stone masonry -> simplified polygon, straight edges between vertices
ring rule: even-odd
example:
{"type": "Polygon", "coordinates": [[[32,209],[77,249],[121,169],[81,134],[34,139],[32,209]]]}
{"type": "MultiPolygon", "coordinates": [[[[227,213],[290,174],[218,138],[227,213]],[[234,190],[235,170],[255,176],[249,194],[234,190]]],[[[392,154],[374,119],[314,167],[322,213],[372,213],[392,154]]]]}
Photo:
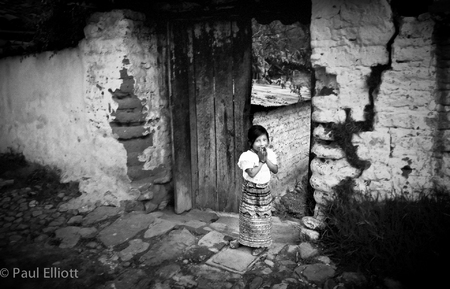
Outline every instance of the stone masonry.
{"type": "MultiPolygon", "coordinates": [[[[445,173],[448,166],[448,124],[448,100],[448,69],[444,54],[448,46],[445,29],[435,31],[435,22],[427,13],[416,17],[393,17],[388,1],[330,1],[313,1],[311,31],[313,53],[312,61],[316,71],[316,95],[312,98],[313,110],[312,116],[314,140],[311,151],[316,156],[311,162],[312,175],[310,182],[314,190],[316,205],[314,217],[319,220],[323,217],[321,208],[334,196],[334,188],[345,179],[353,179],[355,184],[354,190],[387,197],[392,194],[421,192],[425,189],[448,185],[448,178],[445,173]],[[356,148],[356,161],[367,165],[355,166],[355,161],[336,140],[331,129],[334,124],[342,124],[343,128],[350,131],[355,126],[360,128],[345,145],[356,148]]],[[[304,223],[313,221],[309,216],[304,223]]],[[[314,228],[320,225],[314,223],[314,228]]]]}
{"type": "Polygon", "coordinates": [[[122,144],[127,152],[127,175],[131,182],[131,189],[129,193],[140,201],[150,202],[147,207],[154,209],[163,208],[170,198],[169,193],[171,189],[171,170],[170,122],[168,108],[168,100],[162,92],[164,88],[160,76],[160,70],[157,59],[157,38],[154,30],[145,26],[145,18],[143,14],[124,10],[93,14],[85,30],[86,39],[80,46],[89,48],[90,55],[88,62],[98,69],[90,71],[97,76],[94,81],[96,89],[90,94],[112,98],[114,104],[110,110],[111,115],[110,124],[113,136],[122,144]],[[107,63],[108,71],[99,71],[98,66],[107,63]],[[115,83],[108,83],[110,78],[116,79],[115,83]],[[108,65],[114,63],[115,67],[108,65]],[[110,73],[114,74],[108,77],[110,73]]]}
{"type": "Polygon", "coordinates": [[[361,175],[361,179],[369,183],[367,188],[371,191],[377,191],[383,194],[419,191],[433,187],[435,171],[434,148],[434,141],[437,131],[437,108],[434,96],[436,88],[436,58],[434,54],[434,45],[432,39],[434,23],[428,14],[414,18],[410,17],[402,19],[399,26],[399,34],[395,37],[392,47],[392,59],[391,68],[384,72],[378,94],[375,99],[376,118],[374,131],[362,133],[359,137],[355,136],[354,143],[358,145],[358,153],[360,157],[371,161],[372,166],[361,175]]]}
{"type": "MultiPolygon", "coordinates": [[[[147,25],[144,14],[124,10],[93,14],[85,30],[85,39],[76,47],[53,54],[49,52],[24,58],[14,57],[0,60],[0,80],[2,104],[0,108],[0,152],[19,151],[30,161],[51,166],[61,171],[62,182],[78,181],[83,195],[69,205],[75,208],[85,204],[119,205],[124,200],[151,201],[150,211],[166,205],[172,195],[170,112],[163,68],[166,58],[160,35],[147,25]]],[[[402,17],[394,15],[388,0],[313,0],[310,26],[312,54],[311,59],[316,79],[312,102],[312,126],[314,139],[310,151],[315,155],[310,164],[312,175],[310,181],[318,207],[333,195],[334,187],[349,177],[355,181],[356,189],[386,196],[392,193],[415,192],[439,186],[447,188],[450,182],[449,128],[449,46],[448,27],[426,13],[417,17],[402,17]],[[344,126],[343,130],[350,131],[353,125],[361,129],[344,144],[357,150],[352,156],[335,137],[331,128],[337,125],[344,126]]],[[[289,140],[277,127],[289,124],[288,132],[294,125],[286,119],[267,129],[289,140]]],[[[307,154],[289,158],[282,154],[284,168],[292,160],[295,165],[303,164],[307,154]]],[[[302,153],[307,145],[306,140],[295,138],[302,153]]],[[[277,140],[273,142],[284,152],[287,144],[277,140]]],[[[285,184],[281,173],[277,184],[285,184]]],[[[262,124],[267,115],[260,114],[262,124]]]]}
{"type": "Polygon", "coordinates": [[[384,1],[332,1],[334,5],[330,5],[330,1],[313,1],[312,10],[311,35],[313,52],[311,59],[316,71],[316,93],[312,100],[313,109],[312,120],[315,124],[313,133],[314,141],[311,151],[316,157],[310,162],[312,174],[310,181],[311,185],[314,189],[314,198],[316,202],[315,217],[320,219],[321,208],[333,195],[335,186],[348,177],[357,178],[361,173],[361,168],[355,168],[347,162],[346,154],[342,148],[334,142],[334,137],[326,127],[333,123],[343,123],[347,121],[360,122],[365,121],[365,110],[371,103],[371,97],[365,81],[371,73],[371,67],[380,64],[386,64],[389,60],[387,44],[394,33],[394,26],[389,5],[384,1]]]}
{"type": "Polygon", "coordinates": [[[1,87],[0,126],[0,152],[11,151],[24,154],[28,161],[50,166],[61,172],[61,182],[78,182],[81,196],[66,205],[71,208],[79,208],[85,206],[108,205],[119,206],[126,201],[144,201],[150,211],[166,205],[172,194],[170,122],[168,102],[162,68],[164,64],[158,53],[159,38],[153,28],[146,26],[144,14],[125,10],[116,10],[108,12],[93,14],[84,29],[85,37],[75,48],[24,57],[11,57],[0,60],[1,87]]]}

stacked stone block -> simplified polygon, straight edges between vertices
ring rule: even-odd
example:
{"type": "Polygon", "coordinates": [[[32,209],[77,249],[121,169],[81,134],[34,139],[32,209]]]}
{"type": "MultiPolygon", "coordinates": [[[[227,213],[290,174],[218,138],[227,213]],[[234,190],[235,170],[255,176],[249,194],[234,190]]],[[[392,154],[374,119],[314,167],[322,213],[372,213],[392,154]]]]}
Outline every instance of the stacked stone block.
{"type": "Polygon", "coordinates": [[[313,108],[314,144],[311,151],[317,156],[311,162],[312,176],[310,182],[315,191],[314,196],[317,204],[314,217],[305,218],[303,222],[311,228],[320,227],[317,223],[323,216],[320,209],[334,196],[333,187],[343,179],[348,177],[353,179],[356,185],[354,189],[383,198],[404,193],[411,194],[427,191],[436,187],[448,187],[449,183],[449,104],[448,97],[450,88],[448,51],[450,46],[449,27],[438,23],[427,14],[416,17],[398,18],[398,25],[395,34],[390,9],[380,1],[335,1],[332,8],[325,9],[325,1],[313,1],[312,30],[313,57],[318,81],[316,86],[317,96],[312,98],[313,108]],[[358,159],[370,162],[370,166],[360,170],[349,165],[347,156],[336,145],[330,123],[338,124],[344,122],[343,108],[348,112],[346,123],[350,120],[356,124],[367,122],[365,110],[372,107],[375,117],[371,125],[373,129],[366,129],[352,136],[351,145],[355,147],[358,159]],[[382,68],[380,81],[376,87],[370,87],[365,79],[370,79],[374,70],[382,68]],[[373,4],[378,6],[370,9],[373,13],[364,20],[360,18],[362,12],[373,4]],[[371,31],[377,30],[377,37],[367,38],[371,31]],[[318,33],[324,27],[335,27],[326,32],[318,33]],[[334,49],[326,51],[326,44],[334,49]],[[360,35],[364,29],[367,35],[360,35]],[[346,22],[345,26],[335,25],[346,22]],[[373,54],[363,53],[371,50],[373,54]]]}
{"type": "MultiPolygon", "coordinates": [[[[113,133],[123,145],[127,152],[127,161],[128,175],[132,181],[146,177],[142,175],[142,162],[139,161],[138,157],[145,149],[153,144],[152,135],[145,127],[145,115],[143,112],[143,106],[140,100],[134,93],[134,77],[127,75],[127,69],[123,68],[120,72],[120,77],[123,81],[120,88],[114,91],[110,91],[114,100],[118,103],[118,107],[116,111],[112,113],[114,120],[110,123],[113,133]]],[[[128,59],[124,59],[123,64],[128,63],[128,59]]]]}
{"type": "MultiPolygon", "coordinates": [[[[387,45],[395,31],[392,19],[392,13],[387,1],[373,1],[339,0],[330,2],[325,0],[313,0],[312,4],[311,41],[313,50],[311,59],[316,72],[316,80],[315,95],[312,99],[313,144],[311,151],[315,156],[310,165],[312,174],[309,182],[314,190],[314,199],[316,203],[313,216],[303,218],[303,223],[308,229],[303,229],[301,233],[311,238],[317,238],[318,234],[311,231],[322,226],[325,215],[323,209],[326,204],[335,197],[335,187],[349,177],[357,182],[355,189],[365,190],[365,183],[359,178],[364,169],[350,164],[347,153],[341,144],[337,142],[331,128],[340,125],[346,130],[345,124],[356,124],[368,121],[367,116],[367,108],[373,107],[373,99],[367,81],[372,72],[372,67],[389,63],[387,45]]],[[[349,140],[347,146],[352,146],[353,142],[349,140]]]]}
{"type": "Polygon", "coordinates": [[[89,71],[89,83],[86,97],[89,101],[94,100],[103,102],[108,105],[101,106],[108,109],[95,109],[94,104],[89,110],[94,114],[91,118],[100,121],[105,136],[110,134],[122,145],[126,152],[126,181],[129,185],[128,190],[128,198],[119,200],[127,203],[135,201],[131,206],[142,206],[140,202],[144,202],[148,211],[164,207],[170,199],[171,185],[171,153],[170,124],[168,98],[165,88],[163,61],[157,57],[165,57],[158,52],[159,35],[154,29],[145,26],[145,18],[143,14],[126,10],[117,10],[109,12],[93,14],[85,30],[86,39],[80,45],[85,53],[86,65],[89,71]],[[104,125],[105,118],[109,121],[109,131],[104,125]]]}

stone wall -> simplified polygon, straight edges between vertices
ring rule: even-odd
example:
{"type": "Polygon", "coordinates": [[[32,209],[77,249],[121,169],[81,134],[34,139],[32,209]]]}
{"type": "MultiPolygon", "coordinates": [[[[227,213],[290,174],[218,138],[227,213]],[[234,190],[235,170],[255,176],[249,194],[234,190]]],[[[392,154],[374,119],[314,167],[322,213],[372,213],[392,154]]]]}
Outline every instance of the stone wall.
{"type": "Polygon", "coordinates": [[[434,180],[437,186],[441,187],[448,188],[450,183],[450,24],[448,22],[437,22],[435,27],[433,40],[436,46],[435,54],[436,58],[436,68],[437,90],[434,96],[436,103],[436,109],[438,112],[438,130],[434,138],[433,152],[435,157],[436,173],[434,180]]]}
{"type": "Polygon", "coordinates": [[[170,113],[168,109],[168,98],[166,94],[162,68],[164,62],[159,60],[158,47],[160,43],[155,30],[144,25],[145,18],[143,14],[124,10],[105,13],[98,13],[93,15],[85,29],[85,39],[80,45],[87,55],[86,62],[92,89],[87,96],[94,98],[107,98],[114,101],[114,110],[110,112],[109,125],[112,129],[112,136],[118,140],[126,150],[127,160],[127,174],[133,188],[130,192],[134,196],[144,195],[153,197],[145,205],[150,209],[156,209],[159,205],[164,206],[169,200],[172,194],[171,170],[170,113]]]}
{"type": "MultiPolygon", "coordinates": [[[[52,166],[61,170],[63,181],[78,181],[83,195],[71,205],[78,206],[98,203],[118,205],[124,200],[143,200],[150,211],[164,206],[171,197],[171,153],[169,108],[163,66],[165,60],[164,49],[157,49],[164,40],[153,29],[144,25],[145,16],[127,10],[94,14],[85,30],[86,38],[74,49],[19,58],[0,59],[0,153],[10,149],[23,153],[28,160],[52,166]]],[[[318,207],[334,194],[333,188],[347,178],[353,178],[358,190],[385,195],[393,193],[419,191],[436,185],[448,187],[450,181],[449,128],[449,47],[448,26],[438,26],[430,16],[395,18],[388,0],[312,0],[311,34],[312,61],[316,80],[312,116],[313,142],[311,152],[316,156],[310,163],[312,174],[310,181],[318,207]]],[[[283,196],[307,170],[310,125],[309,106],[305,103],[257,112],[252,123],[265,125],[271,135],[272,144],[279,157],[280,170],[273,182],[275,196],[283,196]]]]}
{"type": "Polygon", "coordinates": [[[311,127],[311,105],[310,101],[306,101],[286,106],[266,108],[265,111],[259,111],[254,114],[253,124],[258,124],[263,126],[269,131],[271,146],[277,155],[278,159],[279,171],[276,175],[272,175],[271,188],[272,186],[272,192],[277,199],[282,196],[288,191],[292,191],[297,183],[308,173],[311,127]]]}
{"type": "Polygon", "coordinates": [[[376,112],[374,131],[361,134],[359,138],[355,137],[354,143],[359,145],[358,155],[371,161],[372,166],[361,175],[361,179],[368,181],[368,189],[378,191],[384,194],[394,192],[413,192],[433,187],[435,174],[434,147],[434,141],[437,131],[437,119],[436,102],[434,97],[436,88],[436,58],[434,52],[434,44],[432,39],[434,23],[428,15],[422,15],[416,18],[403,18],[399,26],[399,32],[392,45],[392,59],[391,68],[383,73],[382,80],[378,94],[374,101],[376,112]]]}
{"type": "Polygon", "coordinates": [[[73,181],[79,182],[82,196],[68,205],[75,207],[103,204],[118,205],[124,200],[151,199],[150,208],[154,209],[167,203],[171,183],[171,158],[168,103],[157,61],[157,41],[153,31],[144,26],[144,15],[129,11],[114,11],[93,15],[85,30],[85,38],[76,48],[55,53],[49,52],[34,56],[0,59],[0,101],[0,152],[5,152],[9,149],[24,154],[27,160],[54,167],[61,171],[62,182],[73,181]]]}
{"type": "MultiPolygon", "coordinates": [[[[448,119],[445,104],[447,92],[439,93],[446,96],[437,101],[436,63],[435,44],[433,40],[434,21],[426,14],[417,17],[399,18],[396,24],[388,1],[334,0],[313,0],[311,34],[313,52],[312,61],[316,71],[316,93],[312,100],[313,110],[312,114],[314,143],[312,149],[315,156],[311,163],[312,176],[310,182],[315,191],[314,196],[316,203],[315,216],[320,219],[320,207],[334,196],[334,187],[346,178],[354,179],[357,190],[388,196],[393,193],[420,191],[438,184],[448,184],[448,178],[443,171],[448,158],[444,143],[449,143],[444,119],[448,119]],[[350,137],[345,139],[346,132],[350,137]]],[[[441,41],[444,49],[447,41],[441,41]]]]}

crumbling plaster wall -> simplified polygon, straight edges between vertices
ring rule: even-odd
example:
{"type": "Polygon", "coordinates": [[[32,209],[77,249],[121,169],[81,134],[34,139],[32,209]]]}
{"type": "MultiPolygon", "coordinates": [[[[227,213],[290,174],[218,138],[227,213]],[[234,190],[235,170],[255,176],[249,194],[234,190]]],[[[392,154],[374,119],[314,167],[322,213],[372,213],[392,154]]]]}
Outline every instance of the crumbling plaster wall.
{"type": "MultiPolygon", "coordinates": [[[[145,118],[144,134],[153,133],[153,144],[143,150],[139,157],[143,170],[151,171],[164,165],[165,174],[158,180],[163,184],[168,184],[171,178],[170,143],[169,120],[167,110],[168,104],[166,99],[159,89],[162,82],[158,70],[156,41],[151,30],[144,25],[145,17],[141,14],[128,11],[113,11],[94,15],[85,29],[85,38],[76,48],[60,51],[55,54],[48,52],[35,56],[7,58],[0,60],[0,94],[1,98],[0,115],[0,151],[5,152],[9,149],[23,153],[28,160],[54,167],[61,170],[63,182],[74,181],[79,182],[82,196],[67,205],[70,207],[92,206],[96,204],[120,205],[121,200],[131,200],[139,198],[144,192],[134,189],[127,173],[127,152],[112,130],[110,122],[114,120],[114,113],[118,107],[118,102],[114,101],[110,92],[120,88],[123,82],[120,71],[124,69],[134,78],[134,93],[141,101],[145,118]]],[[[159,196],[158,201],[163,203],[168,197],[165,189],[164,196],[159,196]]]]}
{"type": "Polygon", "coordinates": [[[270,146],[278,156],[279,172],[272,176],[271,187],[271,191],[277,200],[289,191],[293,190],[298,182],[308,173],[310,143],[311,127],[311,104],[309,100],[292,105],[272,108],[255,113],[252,123],[262,125],[268,130],[270,137],[270,146]]]}
{"type": "Polygon", "coordinates": [[[168,104],[162,71],[165,62],[158,61],[158,37],[153,27],[146,27],[144,14],[124,10],[117,10],[111,12],[94,14],[85,29],[85,39],[80,45],[86,56],[86,69],[88,73],[87,78],[90,89],[86,91],[86,98],[108,102],[100,107],[93,105],[89,111],[93,114],[92,119],[101,123],[101,131],[107,130],[109,135],[119,140],[126,150],[127,162],[127,176],[132,180],[130,193],[133,198],[146,202],[146,208],[152,210],[164,207],[171,198],[171,156],[170,123],[168,104]],[[123,126],[127,122],[139,122],[139,126],[123,126]],[[131,105],[136,100],[140,101],[140,105],[135,108],[131,105]],[[131,95],[127,102],[127,98],[118,95],[131,95]],[[120,122],[118,127],[116,120],[120,118],[120,122]],[[104,113],[109,113],[106,120],[104,113]],[[97,110],[101,113],[97,118],[97,110]],[[110,124],[114,124],[112,131],[110,124]]]}
{"type": "Polygon", "coordinates": [[[416,18],[412,17],[402,18],[399,27],[399,32],[392,45],[392,61],[391,68],[384,72],[378,95],[375,99],[375,105],[377,116],[373,132],[364,134],[359,138],[355,138],[355,143],[360,145],[358,153],[363,158],[369,159],[372,163],[372,167],[362,173],[361,179],[370,180],[369,189],[385,193],[394,192],[412,192],[432,188],[436,185],[435,148],[435,138],[438,128],[437,107],[435,99],[436,88],[436,59],[434,51],[433,34],[434,22],[427,13],[416,18]]]}
{"type": "Polygon", "coordinates": [[[312,98],[313,109],[312,120],[314,124],[314,142],[312,150],[316,157],[311,162],[312,175],[310,182],[315,191],[314,196],[316,203],[315,217],[320,217],[320,206],[326,203],[327,199],[333,197],[333,187],[349,177],[354,179],[358,190],[386,195],[397,192],[419,190],[432,187],[435,170],[435,159],[433,155],[434,140],[437,130],[437,108],[434,97],[436,87],[435,66],[432,38],[434,22],[426,15],[401,19],[397,35],[392,10],[387,0],[312,0],[311,42],[313,51],[312,62],[316,70],[316,96],[312,98]],[[333,132],[329,130],[330,124],[350,124],[361,125],[366,123],[366,129],[358,134],[354,134],[350,145],[357,146],[358,159],[370,161],[370,167],[355,167],[349,163],[346,153],[335,141],[333,132]],[[375,75],[375,68],[382,69],[380,83],[375,87],[370,87],[368,80],[375,75]],[[369,116],[372,112],[376,114],[372,121],[369,116]]]}

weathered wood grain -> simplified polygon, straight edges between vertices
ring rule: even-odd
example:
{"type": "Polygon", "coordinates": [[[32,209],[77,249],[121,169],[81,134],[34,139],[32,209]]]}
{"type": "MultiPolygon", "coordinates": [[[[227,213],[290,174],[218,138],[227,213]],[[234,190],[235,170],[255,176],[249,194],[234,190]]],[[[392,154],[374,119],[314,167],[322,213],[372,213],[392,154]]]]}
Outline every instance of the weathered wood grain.
{"type": "Polygon", "coordinates": [[[173,177],[175,193],[174,200],[174,208],[176,213],[180,213],[192,209],[191,186],[192,177],[191,172],[191,154],[190,133],[189,112],[189,97],[188,93],[189,89],[188,76],[189,59],[187,53],[188,39],[185,27],[182,22],[175,22],[170,30],[172,34],[170,37],[172,40],[171,55],[176,56],[171,58],[171,80],[172,94],[170,100],[172,115],[172,129],[173,151],[173,177]]]}
{"type": "Polygon", "coordinates": [[[205,21],[195,25],[194,30],[193,44],[194,60],[194,66],[196,77],[195,89],[196,93],[197,131],[198,157],[198,165],[199,169],[198,176],[198,193],[195,197],[196,206],[200,208],[217,208],[216,174],[217,170],[216,163],[215,118],[213,60],[212,47],[211,42],[213,38],[211,24],[205,21]]]}
{"type": "MultiPolygon", "coordinates": [[[[240,154],[248,148],[247,143],[247,131],[251,123],[250,115],[251,85],[251,24],[250,19],[240,19],[233,23],[232,29],[233,41],[233,68],[234,90],[235,139],[235,157],[236,163],[239,158],[240,154]]],[[[237,212],[239,204],[243,178],[241,169],[235,169],[235,187],[233,192],[230,192],[230,198],[234,198],[235,204],[232,211],[237,212]]]]}
{"type": "Polygon", "coordinates": [[[234,116],[233,93],[233,63],[231,56],[233,52],[233,48],[231,38],[231,22],[227,20],[214,23],[214,33],[213,46],[214,60],[215,104],[216,146],[217,172],[217,182],[218,210],[223,211],[228,211],[232,210],[234,205],[235,173],[236,166],[234,140],[235,135],[234,128],[234,124],[235,120],[234,116]]]}

